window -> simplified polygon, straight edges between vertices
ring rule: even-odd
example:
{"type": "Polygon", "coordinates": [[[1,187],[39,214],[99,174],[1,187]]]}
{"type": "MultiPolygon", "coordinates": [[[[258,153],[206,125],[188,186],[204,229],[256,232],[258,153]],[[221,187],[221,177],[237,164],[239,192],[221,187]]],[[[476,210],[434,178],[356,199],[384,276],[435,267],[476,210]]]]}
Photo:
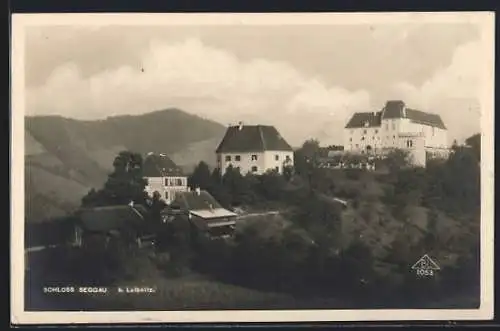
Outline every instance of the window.
{"type": "Polygon", "coordinates": [[[167,190],[165,193],[165,199],[168,200],[169,200],[169,193],[167,190]]]}
{"type": "Polygon", "coordinates": [[[285,160],[286,162],[290,162],[291,160],[290,156],[288,155],[286,155],[285,160]]]}
{"type": "Polygon", "coordinates": [[[258,169],[257,166],[252,166],[251,169],[252,172],[257,172],[258,169]]]}
{"type": "Polygon", "coordinates": [[[227,161],[231,161],[231,156],[229,155],[228,154],[225,158],[226,163],[227,161]]]}
{"type": "Polygon", "coordinates": [[[236,155],[235,157],[235,161],[240,161],[241,160],[241,156],[240,155],[236,155]]]}
{"type": "Polygon", "coordinates": [[[258,158],[258,156],[254,154],[254,155],[251,156],[251,160],[254,161],[256,161],[258,158]]]}
{"type": "Polygon", "coordinates": [[[169,179],[167,179],[169,178],[165,179],[165,184],[163,185],[168,186],[169,186],[169,179]]]}
{"type": "Polygon", "coordinates": [[[176,185],[178,186],[182,186],[183,185],[182,181],[183,180],[179,178],[177,179],[176,180],[176,185]]]}
{"type": "Polygon", "coordinates": [[[279,161],[279,155],[275,155],[275,161],[279,161]]]}
{"type": "Polygon", "coordinates": [[[413,145],[413,144],[412,140],[408,140],[407,143],[407,147],[412,147],[413,145]]]}
{"type": "Polygon", "coordinates": [[[375,136],[374,137],[373,135],[372,140],[375,140],[375,136]]]}
{"type": "Polygon", "coordinates": [[[394,121],[392,124],[392,130],[395,130],[396,128],[394,121]]]}
{"type": "Polygon", "coordinates": [[[352,142],[352,138],[350,138],[349,141],[352,142]]]}
{"type": "Polygon", "coordinates": [[[375,134],[378,134],[378,129],[375,129],[375,134]]]}
{"type": "Polygon", "coordinates": [[[356,144],[355,147],[358,148],[359,148],[359,144],[356,144]]]}
{"type": "Polygon", "coordinates": [[[361,140],[364,141],[365,139],[365,137],[362,137],[361,140]]]}
{"type": "Polygon", "coordinates": [[[363,130],[363,134],[367,134],[367,130],[363,130]]]}
{"type": "Polygon", "coordinates": [[[395,135],[393,135],[393,139],[395,139],[395,135]]]}
{"type": "Polygon", "coordinates": [[[279,166],[276,166],[275,169],[276,172],[279,172],[279,166]]]}

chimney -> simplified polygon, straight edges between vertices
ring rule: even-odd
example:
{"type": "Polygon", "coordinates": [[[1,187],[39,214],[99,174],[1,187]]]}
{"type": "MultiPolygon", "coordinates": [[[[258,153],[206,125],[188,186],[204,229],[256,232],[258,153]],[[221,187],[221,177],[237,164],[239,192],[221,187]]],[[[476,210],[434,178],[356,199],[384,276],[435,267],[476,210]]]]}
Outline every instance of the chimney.
{"type": "Polygon", "coordinates": [[[238,130],[242,130],[243,126],[243,122],[239,121],[241,122],[238,122],[238,130]]]}
{"type": "Polygon", "coordinates": [[[196,194],[197,195],[199,196],[201,193],[201,189],[198,187],[197,186],[195,190],[196,194]]]}

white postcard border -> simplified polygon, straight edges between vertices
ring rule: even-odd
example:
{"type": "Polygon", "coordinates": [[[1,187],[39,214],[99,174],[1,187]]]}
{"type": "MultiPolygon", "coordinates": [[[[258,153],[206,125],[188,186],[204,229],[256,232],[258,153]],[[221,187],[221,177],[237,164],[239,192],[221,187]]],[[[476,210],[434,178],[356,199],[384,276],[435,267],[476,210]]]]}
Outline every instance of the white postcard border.
{"type": "Polygon", "coordinates": [[[323,321],[389,321],[418,320],[485,320],[493,318],[494,224],[494,12],[445,12],[439,13],[346,13],[230,14],[13,14],[12,19],[11,85],[12,89],[11,124],[12,135],[11,146],[11,269],[11,322],[26,324],[106,323],[165,323],[234,322],[300,322],[323,321]],[[460,23],[475,23],[482,28],[482,43],[484,59],[477,59],[475,63],[481,63],[483,72],[481,110],[482,149],[481,156],[481,304],[479,309],[463,310],[430,309],[370,310],[329,310],[195,311],[74,312],[28,312],[24,310],[24,106],[24,28],[28,26],[55,25],[82,25],[89,26],[118,25],[137,26],[156,25],[223,25],[246,24],[257,25],[386,24],[411,23],[411,22],[460,23]]]}

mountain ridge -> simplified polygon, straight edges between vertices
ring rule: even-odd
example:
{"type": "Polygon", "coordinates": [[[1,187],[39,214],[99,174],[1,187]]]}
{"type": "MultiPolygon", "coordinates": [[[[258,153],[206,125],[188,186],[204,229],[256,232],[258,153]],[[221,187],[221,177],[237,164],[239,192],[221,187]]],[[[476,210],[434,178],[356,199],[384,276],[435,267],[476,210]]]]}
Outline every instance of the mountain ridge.
{"type": "Polygon", "coordinates": [[[216,147],[226,130],[225,126],[211,120],[187,113],[177,108],[168,108],[139,115],[120,115],[94,120],[80,120],[57,115],[25,116],[25,126],[26,220],[31,222],[64,215],[78,207],[82,196],[91,188],[98,188],[103,184],[112,168],[114,158],[121,150],[127,150],[145,155],[150,152],[167,153],[180,166],[190,171],[201,159],[213,166],[215,161],[214,152],[216,147]]]}

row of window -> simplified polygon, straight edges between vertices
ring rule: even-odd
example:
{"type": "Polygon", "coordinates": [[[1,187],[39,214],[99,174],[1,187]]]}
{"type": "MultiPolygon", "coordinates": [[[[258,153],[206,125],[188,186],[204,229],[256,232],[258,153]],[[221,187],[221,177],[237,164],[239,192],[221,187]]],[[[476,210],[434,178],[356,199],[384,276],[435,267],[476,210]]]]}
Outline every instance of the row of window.
{"type": "MultiPolygon", "coordinates": [[[[252,156],[251,154],[251,160],[253,161],[257,161],[258,159],[258,155],[253,154],[252,156]]],[[[225,157],[225,161],[227,162],[232,161],[232,159],[231,155],[226,155],[225,157]]],[[[239,155],[235,155],[234,160],[237,161],[241,161],[241,156],[239,155]]],[[[278,157],[277,154],[276,157],[278,157]]]]}
{"type": "MultiPolygon", "coordinates": [[[[406,147],[413,147],[413,141],[411,140],[407,140],[406,143],[406,147]]],[[[359,148],[359,144],[355,144],[355,148],[357,149],[359,148]]],[[[351,145],[351,150],[352,148],[352,143],[351,145]]],[[[366,148],[370,147],[371,149],[371,146],[369,146],[366,148]]],[[[394,142],[393,143],[394,145],[394,142]]]]}
{"type": "MultiPolygon", "coordinates": [[[[256,166],[252,166],[251,168],[251,172],[256,172],[258,171],[258,167],[256,166]]],[[[279,172],[279,166],[276,166],[275,169],[276,172],[279,172]]],[[[236,170],[241,171],[241,168],[239,167],[235,167],[236,170]]]]}
{"type": "Polygon", "coordinates": [[[187,183],[183,183],[185,182],[181,179],[167,179],[169,178],[165,179],[165,186],[183,186],[187,185],[187,183]]]}
{"type": "MultiPolygon", "coordinates": [[[[187,184],[188,183],[184,180],[180,178],[174,179],[166,178],[164,181],[164,186],[173,186],[171,187],[186,186],[187,184]]],[[[149,181],[148,179],[144,179],[146,180],[146,185],[149,185],[149,181]]]]}
{"type": "MultiPolygon", "coordinates": [[[[380,137],[372,137],[372,140],[380,140],[380,137]]],[[[365,137],[363,135],[361,138],[361,141],[365,141],[365,137]]],[[[351,138],[348,140],[351,142],[354,140],[351,138]]],[[[395,137],[397,136],[393,135],[393,139],[397,138],[395,137]]],[[[389,136],[386,136],[387,139],[389,139],[389,136]]]]}
{"type": "MultiPolygon", "coordinates": [[[[251,161],[257,161],[258,159],[258,155],[254,154],[252,155],[251,156],[251,161]]],[[[228,162],[232,161],[232,159],[231,155],[226,155],[225,157],[225,161],[228,162]]],[[[239,155],[235,155],[234,158],[235,161],[241,161],[241,156],[239,155]]],[[[274,158],[276,162],[280,160],[280,157],[277,153],[274,158]]],[[[290,161],[290,156],[288,155],[286,155],[285,159],[287,162],[290,161]]]]}

